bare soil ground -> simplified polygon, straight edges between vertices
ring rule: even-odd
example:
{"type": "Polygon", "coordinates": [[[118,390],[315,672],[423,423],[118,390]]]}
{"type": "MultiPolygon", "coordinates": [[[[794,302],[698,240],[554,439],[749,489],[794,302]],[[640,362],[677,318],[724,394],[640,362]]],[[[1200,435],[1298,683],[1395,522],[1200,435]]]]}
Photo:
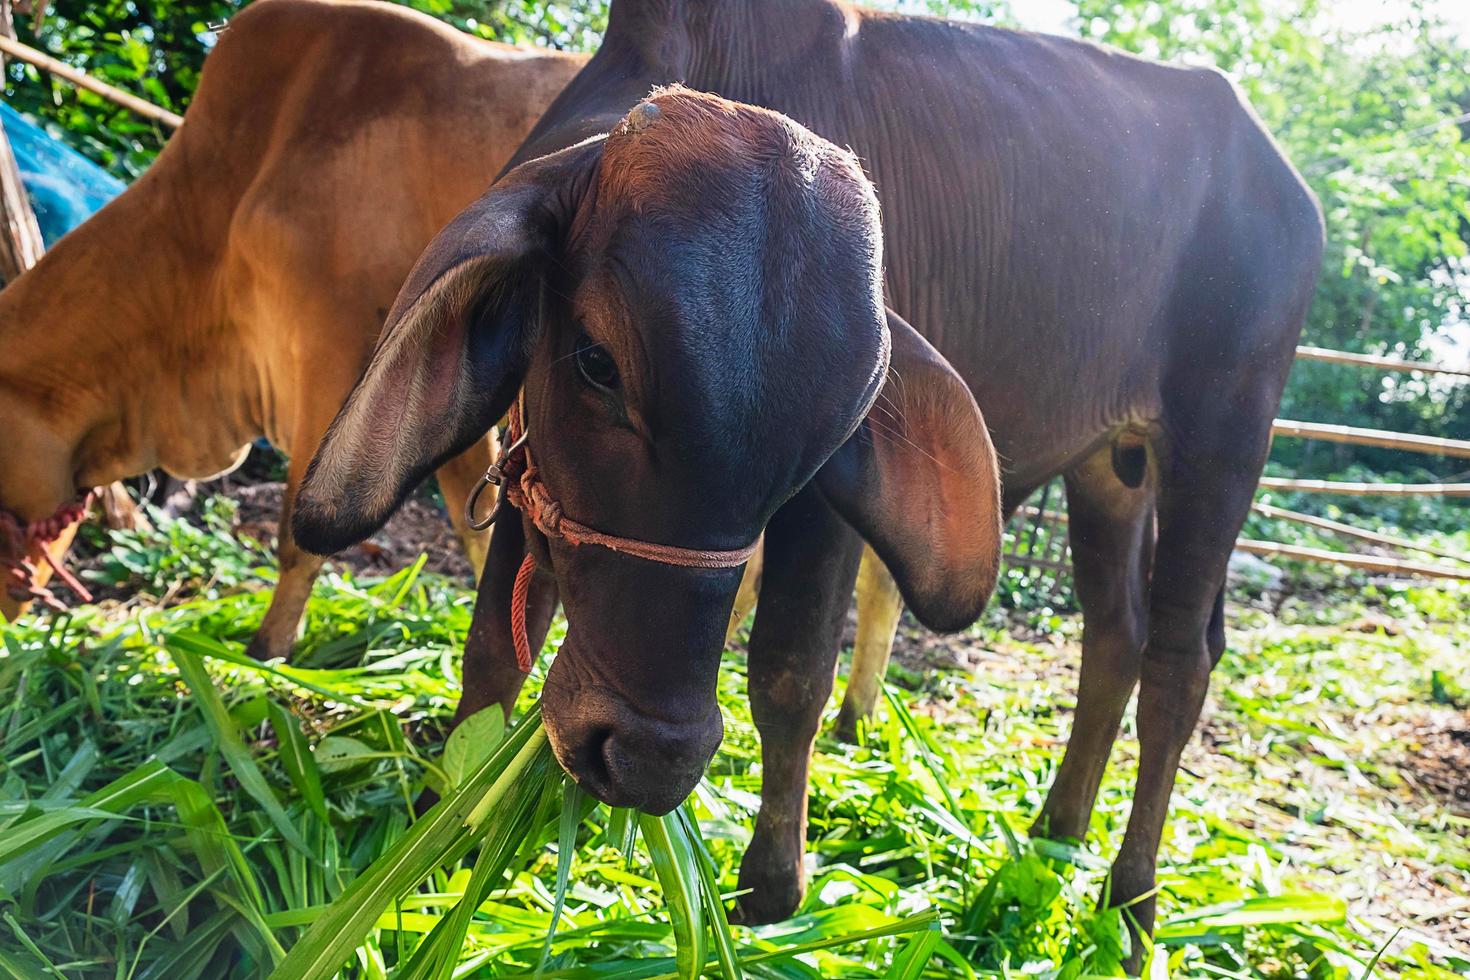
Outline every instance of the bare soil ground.
{"type": "MultiPolygon", "coordinates": [[[[333,561],[362,575],[384,575],[412,563],[422,554],[427,555],[426,570],[469,582],[473,580],[473,573],[445,514],[424,494],[412,498],[398,511],[384,528],[367,540],[333,557],[333,561]]],[[[276,481],[238,486],[230,494],[237,502],[236,532],[273,547],[277,536],[284,485],[276,481]]]]}

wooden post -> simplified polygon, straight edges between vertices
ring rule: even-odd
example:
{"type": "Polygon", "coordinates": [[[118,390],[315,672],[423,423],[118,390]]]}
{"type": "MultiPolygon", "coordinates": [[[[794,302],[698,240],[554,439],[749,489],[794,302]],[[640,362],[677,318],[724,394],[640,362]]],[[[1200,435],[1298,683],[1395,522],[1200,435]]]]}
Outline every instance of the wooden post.
{"type": "Polygon", "coordinates": [[[0,129],[0,222],[3,226],[3,233],[0,237],[0,279],[7,285],[37,262],[45,249],[37,220],[26,195],[18,166],[7,136],[0,129]]]}
{"type": "Polygon", "coordinates": [[[1308,346],[1298,346],[1296,353],[1298,359],[1371,368],[1388,371],[1432,373],[1463,377],[1470,377],[1470,369],[1457,369],[1431,363],[1417,362],[1374,355],[1358,354],[1308,346]]]}
{"type": "Polygon", "coordinates": [[[1277,419],[1273,424],[1273,436],[1315,439],[1333,442],[1393,449],[1452,457],[1470,457],[1470,441],[1448,439],[1349,426],[1277,419]]]}

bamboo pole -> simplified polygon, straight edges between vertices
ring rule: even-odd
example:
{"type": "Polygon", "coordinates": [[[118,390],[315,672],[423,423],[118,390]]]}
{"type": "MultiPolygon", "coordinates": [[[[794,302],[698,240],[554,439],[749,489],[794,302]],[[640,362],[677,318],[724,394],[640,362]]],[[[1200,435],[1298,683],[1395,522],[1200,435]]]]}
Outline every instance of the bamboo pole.
{"type": "MultiPolygon", "coordinates": [[[[1280,508],[1257,501],[1252,508],[1266,516],[1306,524],[1382,545],[1420,552],[1451,560],[1470,564],[1470,557],[1430,546],[1408,539],[1371,531],[1328,519],[1280,508]]],[[[1033,506],[1025,506],[1019,509],[1019,514],[1028,517],[1040,516],[1049,523],[1068,524],[1068,515],[1063,512],[1049,510],[1044,513],[1033,506]]]]}
{"type": "Polygon", "coordinates": [[[1389,496],[1394,497],[1417,496],[1470,497],[1470,483],[1432,484],[1411,484],[1369,483],[1276,478],[1262,477],[1258,485],[1264,489],[1357,496],[1389,496]]]}
{"type": "MultiPolygon", "coordinates": [[[[1470,580],[1470,572],[1398,559],[1387,559],[1243,539],[1236,541],[1236,549],[1254,554],[1320,563],[1339,564],[1370,570],[1427,577],[1470,580]]],[[[1381,544],[1406,548],[1461,562],[1470,563],[1470,558],[1431,548],[1408,540],[1366,531],[1333,521],[1257,503],[1255,509],[1268,516],[1311,524],[1381,544]]],[[[1055,511],[1043,512],[1032,506],[1023,506],[1017,512],[1027,517],[1041,516],[1048,522],[1067,524],[1067,514],[1055,511]]],[[[1038,564],[1033,560],[1007,555],[1006,561],[1022,564],[1038,564]]]]}
{"type": "MultiPolygon", "coordinates": [[[[9,284],[37,262],[44,251],[44,244],[39,225],[26,193],[18,165],[7,136],[0,128],[0,283],[9,284]]],[[[13,36],[14,30],[9,0],[0,0],[0,38],[13,36]]],[[[0,73],[4,67],[4,59],[0,56],[0,73]]]]}
{"type": "Polygon", "coordinates": [[[1343,553],[1244,539],[1236,541],[1237,550],[1258,555],[1340,565],[1372,571],[1460,581],[1470,581],[1470,572],[1436,565],[1431,565],[1395,559],[1343,553]]]}
{"type": "Polygon", "coordinates": [[[1332,442],[1378,447],[1445,456],[1470,458],[1470,441],[1448,439],[1349,426],[1277,419],[1273,424],[1273,435],[1280,437],[1315,439],[1332,442]]]}
{"type": "Polygon", "coordinates": [[[1389,371],[1418,372],[1449,375],[1460,377],[1470,377],[1470,369],[1457,369],[1431,363],[1416,362],[1382,356],[1352,353],[1310,346],[1298,346],[1296,353],[1298,359],[1365,367],[1389,371]]]}
{"type": "Polygon", "coordinates": [[[175,129],[183,124],[183,117],[92,77],[86,73],[23,43],[11,37],[0,35],[0,51],[41,68],[78,86],[87,89],[136,113],[175,129]]]}
{"type": "Polygon", "coordinates": [[[1268,517],[1295,522],[1323,529],[1338,534],[1385,546],[1420,552],[1455,561],[1470,564],[1470,557],[1439,549],[1409,539],[1367,530],[1329,519],[1276,507],[1256,501],[1252,509],[1268,517]]]}
{"type": "Polygon", "coordinates": [[[7,136],[0,129],[0,281],[8,285],[39,260],[44,251],[44,244],[38,222],[25,191],[19,168],[7,136]]]}

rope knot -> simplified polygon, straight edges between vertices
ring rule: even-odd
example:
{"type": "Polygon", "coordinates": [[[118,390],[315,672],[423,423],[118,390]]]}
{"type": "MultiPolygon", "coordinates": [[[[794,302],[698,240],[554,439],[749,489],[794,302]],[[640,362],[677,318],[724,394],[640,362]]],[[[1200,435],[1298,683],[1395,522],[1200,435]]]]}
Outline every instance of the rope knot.
{"type": "Polygon", "coordinates": [[[80,499],[61,505],[50,517],[26,524],[9,511],[0,511],[0,566],[5,569],[5,588],[11,597],[20,601],[38,601],[53,611],[62,612],[67,608],[53,593],[36,582],[37,565],[29,560],[29,552],[34,549],[40,550],[42,560],[50,566],[56,578],[67,585],[84,602],[92,602],[92,595],[65,567],[63,562],[52,557],[46,547],[55,541],[71,526],[83,518],[93,496],[89,493],[80,499]]]}
{"type": "Polygon", "coordinates": [[[543,487],[538,485],[536,489],[541,492],[536,494],[537,504],[537,513],[534,519],[537,526],[546,534],[551,537],[560,537],[563,533],[562,527],[564,516],[560,503],[550,497],[543,487]]]}

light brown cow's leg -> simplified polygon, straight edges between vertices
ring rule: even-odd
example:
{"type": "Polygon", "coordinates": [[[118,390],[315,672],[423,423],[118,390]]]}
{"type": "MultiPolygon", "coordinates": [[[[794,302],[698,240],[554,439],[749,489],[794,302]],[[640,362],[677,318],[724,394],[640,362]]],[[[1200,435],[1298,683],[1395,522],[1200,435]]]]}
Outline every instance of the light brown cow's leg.
{"type": "Polygon", "coordinates": [[[1105,449],[1067,477],[1067,494],[1074,587],[1084,614],[1084,636],[1077,708],[1065,755],[1041,813],[1032,828],[1032,835],[1081,840],[1086,834],[1095,800],[1126,705],[1136,685],[1147,620],[1147,568],[1152,555],[1154,531],[1151,491],[1145,486],[1134,490],[1123,485],[1112,472],[1109,449],[1105,449]]]}
{"type": "Polygon", "coordinates": [[[323,563],[322,559],[299,548],[292,537],[290,527],[292,506],[296,492],[310,459],[309,454],[299,454],[291,459],[282,508],[277,551],[279,567],[278,582],[262,624],[247,648],[247,654],[259,660],[289,658],[300,628],[302,618],[316,577],[323,563]]]}
{"type": "Polygon", "coordinates": [[[740,912],[747,923],[766,923],[786,918],[795,911],[804,893],[803,857],[805,845],[808,770],[812,748],[833,683],[836,657],[861,555],[860,540],[809,486],[779,511],[766,528],[765,566],[748,659],[752,716],[762,741],[762,801],[752,841],[741,864],[739,886],[750,891],[740,899],[740,912]]]}
{"type": "Polygon", "coordinates": [[[746,565],[732,610],[726,636],[726,646],[728,647],[738,628],[745,620],[756,604],[760,586],[763,566],[763,543],[752,555],[746,565]]]}
{"type": "MultiPolygon", "coordinates": [[[[312,458],[308,453],[293,456],[285,481],[285,493],[281,503],[281,528],[276,535],[276,558],[280,570],[266,615],[245,651],[257,660],[272,660],[291,657],[291,649],[301,628],[301,616],[306,610],[306,602],[312,595],[312,584],[322,568],[322,560],[310,552],[297,547],[291,535],[291,503],[312,458]]],[[[314,440],[311,444],[314,451],[317,444],[314,440]]]]}
{"type": "Polygon", "coordinates": [[[836,738],[846,742],[857,743],[860,729],[872,720],[886,674],[904,603],[896,582],[871,548],[865,548],[857,580],[857,633],[849,679],[835,729],[836,738]]]}
{"type": "MultiPolygon", "coordinates": [[[[486,438],[438,468],[437,478],[451,525],[459,539],[477,581],[481,575],[489,545],[491,530],[476,531],[469,527],[465,518],[465,505],[471,491],[497,455],[498,439],[493,429],[486,438]]],[[[488,511],[494,500],[495,490],[490,488],[481,499],[482,514],[488,511]]]]}

